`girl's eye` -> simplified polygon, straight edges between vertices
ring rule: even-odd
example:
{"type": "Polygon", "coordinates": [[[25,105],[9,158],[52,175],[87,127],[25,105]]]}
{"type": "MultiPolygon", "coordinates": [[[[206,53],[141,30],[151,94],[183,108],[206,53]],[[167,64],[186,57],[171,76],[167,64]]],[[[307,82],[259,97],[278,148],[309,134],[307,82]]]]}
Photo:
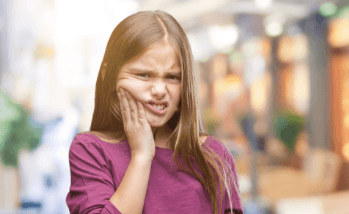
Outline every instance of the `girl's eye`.
{"type": "Polygon", "coordinates": [[[180,82],[181,78],[177,76],[169,76],[169,79],[174,80],[179,80],[180,82]]]}
{"type": "Polygon", "coordinates": [[[149,78],[151,76],[148,74],[144,74],[140,73],[142,74],[137,74],[138,76],[146,78],[149,78]]]}

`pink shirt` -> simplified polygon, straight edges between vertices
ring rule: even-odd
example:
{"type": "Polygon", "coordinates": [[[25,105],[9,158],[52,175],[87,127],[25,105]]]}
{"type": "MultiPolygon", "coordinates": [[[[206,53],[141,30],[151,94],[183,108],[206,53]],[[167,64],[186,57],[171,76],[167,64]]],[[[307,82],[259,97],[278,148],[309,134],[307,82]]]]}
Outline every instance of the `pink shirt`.
{"type": "MultiPolygon", "coordinates": [[[[116,190],[120,183],[126,171],[130,161],[130,149],[127,139],[116,144],[104,142],[92,134],[84,133],[76,135],[71,145],[69,152],[69,158],[71,174],[71,187],[66,199],[67,204],[71,213],[82,214],[92,213],[113,214],[119,214],[121,213],[109,200],[116,190]]],[[[157,214],[161,213],[172,214],[213,214],[211,202],[207,193],[205,193],[204,188],[197,178],[187,173],[171,168],[171,161],[174,150],[156,147],[156,152],[152,162],[148,185],[143,210],[143,214],[157,214]]],[[[205,142],[205,144],[213,149],[222,157],[227,159],[231,165],[234,173],[234,178],[237,179],[236,171],[234,161],[231,154],[224,144],[212,136],[208,136],[205,142]]],[[[234,213],[243,213],[242,204],[237,192],[232,192],[232,202],[234,209],[234,213]]],[[[229,199],[226,190],[223,199],[223,209],[221,213],[230,213],[229,199]]],[[[192,165],[195,170],[199,171],[199,167],[195,164],[192,165]]]]}

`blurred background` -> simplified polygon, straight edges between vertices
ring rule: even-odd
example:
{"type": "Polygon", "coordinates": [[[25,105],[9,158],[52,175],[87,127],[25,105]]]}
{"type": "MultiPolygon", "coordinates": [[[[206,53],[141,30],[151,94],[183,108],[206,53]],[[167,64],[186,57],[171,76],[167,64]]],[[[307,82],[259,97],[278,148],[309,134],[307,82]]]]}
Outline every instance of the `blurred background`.
{"type": "Polygon", "coordinates": [[[305,213],[310,214],[349,213],[349,21],[349,0],[116,0],[0,0],[0,159],[0,213],[26,213],[63,214],[70,213],[64,201],[70,186],[68,153],[71,142],[77,133],[89,130],[94,107],[94,93],[97,76],[109,36],[117,24],[126,17],[138,11],[159,9],[169,12],[178,20],[187,33],[195,59],[195,68],[199,75],[200,110],[208,133],[217,137],[228,147],[234,157],[238,171],[241,195],[245,213],[305,213]]]}

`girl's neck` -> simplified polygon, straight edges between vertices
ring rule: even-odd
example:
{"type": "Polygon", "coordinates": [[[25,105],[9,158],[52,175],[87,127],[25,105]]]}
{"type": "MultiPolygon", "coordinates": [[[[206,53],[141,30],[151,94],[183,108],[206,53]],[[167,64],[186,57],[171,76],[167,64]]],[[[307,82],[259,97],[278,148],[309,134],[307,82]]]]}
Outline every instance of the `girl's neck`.
{"type": "Polygon", "coordinates": [[[156,146],[164,148],[166,148],[168,147],[167,143],[172,132],[172,131],[166,124],[166,125],[165,125],[161,127],[152,127],[153,135],[154,135],[154,139],[156,146]]]}

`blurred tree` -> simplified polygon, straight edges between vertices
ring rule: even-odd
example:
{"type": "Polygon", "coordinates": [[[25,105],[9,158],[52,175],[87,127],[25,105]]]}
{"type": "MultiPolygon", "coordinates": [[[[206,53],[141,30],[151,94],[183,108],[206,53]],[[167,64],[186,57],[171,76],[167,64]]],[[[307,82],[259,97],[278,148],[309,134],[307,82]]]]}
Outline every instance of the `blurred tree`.
{"type": "Polygon", "coordinates": [[[41,138],[43,131],[43,125],[38,124],[33,120],[28,111],[22,106],[12,101],[12,100],[7,94],[3,93],[0,88],[0,157],[1,161],[4,166],[18,167],[18,157],[21,150],[25,149],[30,151],[35,149],[41,142],[41,138]]]}
{"type": "Polygon", "coordinates": [[[215,129],[217,125],[220,121],[219,115],[217,113],[213,108],[208,108],[204,110],[203,119],[205,121],[208,134],[213,135],[215,135],[215,129]]]}
{"type": "Polygon", "coordinates": [[[274,126],[277,136],[283,143],[287,150],[291,155],[295,153],[295,148],[298,136],[305,126],[305,120],[302,116],[295,112],[290,110],[286,110],[284,111],[280,111],[277,115],[277,116],[275,120],[274,126]]]}

